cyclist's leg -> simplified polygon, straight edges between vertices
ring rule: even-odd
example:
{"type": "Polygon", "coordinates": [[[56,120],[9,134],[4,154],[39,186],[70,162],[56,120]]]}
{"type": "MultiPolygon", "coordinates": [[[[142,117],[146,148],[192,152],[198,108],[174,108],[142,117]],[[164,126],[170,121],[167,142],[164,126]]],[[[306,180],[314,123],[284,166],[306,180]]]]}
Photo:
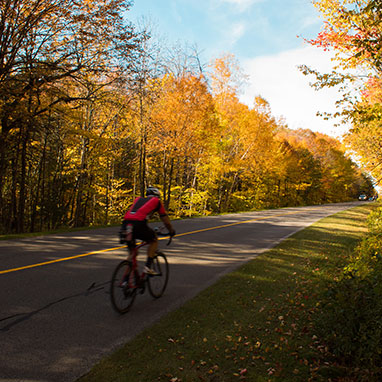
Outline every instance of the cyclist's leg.
{"type": "Polygon", "coordinates": [[[152,259],[156,256],[156,252],[158,248],[158,240],[155,236],[155,239],[154,237],[150,243],[149,243],[147,251],[147,256],[152,259]]]}
{"type": "Polygon", "coordinates": [[[156,253],[158,246],[158,242],[157,237],[150,242],[150,243],[148,247],[147,258],[145,266],[145,272],[152,275],[156,274],[156,272],[153,268],[153,261],[156,255],[156,253]]]}
{"type": "Polygon", "coordinates": [[[131,241],[133,242],[128,243],[127,249],[128,247],[128,252],[127,261],[130,263],[128,264],[132,263],[132,259],[133,261],[135,246],[136,248],[135,242],[131,241]]]}
{"type": "Polygon", "coordinates": [[[146,221],[134,225],[134,235],[138,238],[148,243],[147,256],[146,266],[146,270],[150,270],[152,264],[153,258],[155,258],[158,245],[158,240],[156,235],[154,231],[148,226],[146,221]]]}
{"type": "Polygon", "coordinates": [[[135,225],[131,224],[132,227],[130,228],[132,229],[131,233],[127,242],[127,247],[128,251],[127,262],[131,270],[133,267],[133,260],[136,249],[136,242],[134,234],[134,226],[135,225]]]}

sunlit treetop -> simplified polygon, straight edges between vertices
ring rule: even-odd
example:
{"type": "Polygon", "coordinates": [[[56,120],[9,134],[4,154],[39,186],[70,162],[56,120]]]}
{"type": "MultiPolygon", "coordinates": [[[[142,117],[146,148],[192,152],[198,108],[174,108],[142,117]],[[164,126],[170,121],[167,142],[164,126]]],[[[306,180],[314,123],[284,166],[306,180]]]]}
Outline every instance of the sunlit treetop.
{"type": "Polygon", "coordinates": [[[334,50],[340,66],[347,68],[352,68],[362,65],[380,73],[382,69],[382,2],[379,0],[318,0],[313,3],[321,14],[324,20],[323,28],[316,38],[309,41],[310,44],[323,48],[325,50],[334,50]]]}

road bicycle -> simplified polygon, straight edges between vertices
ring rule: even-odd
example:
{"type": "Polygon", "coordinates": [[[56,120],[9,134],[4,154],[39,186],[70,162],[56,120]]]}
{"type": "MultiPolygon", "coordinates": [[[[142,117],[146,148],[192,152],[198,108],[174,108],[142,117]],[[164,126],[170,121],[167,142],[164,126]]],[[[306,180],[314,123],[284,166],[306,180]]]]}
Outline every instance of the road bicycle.
{"type": "MultiPolygon", "coordinates": [[[[154,298],[158,298],[162,296],[167,286],[169,275],[169,265],[165,254],[160,251],[156,251],[156,255],[153,260],[152,268],[156,274],[147,274],[139,269],[137,258],[139,249],[148,244],[147,242],[142,242],[138,244],[134,243],[130,248],[132,260],[130,264],[127,260],[121,261],[116,267],[113,273],[110,286],[110,293],[112,306],[118,313],[123,314],[128,312],[133,304],[138,293],[143,294],[147,286],[150,294],[154,298]]],[[[169,233],[162,233],[157,227],[155,230],[158,236],[169,236],[169,233]]],[[[171,243],[173,237],[170,236],[167,245],[171,243]]],[[[129,249],[127,245],[128,252],[129,249]]]]}

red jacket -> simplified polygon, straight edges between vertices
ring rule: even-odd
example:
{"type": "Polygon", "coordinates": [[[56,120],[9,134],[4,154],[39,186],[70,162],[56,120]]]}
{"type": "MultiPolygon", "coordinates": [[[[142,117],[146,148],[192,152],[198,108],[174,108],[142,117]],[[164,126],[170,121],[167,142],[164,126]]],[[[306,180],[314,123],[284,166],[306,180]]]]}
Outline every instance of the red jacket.
{"type": "Polygon", "coordinates": [[[161,201],[157,197],[153,196],[145,197],[137,197],[129,209],[124,216],[124,220],[143,221],[150,218],[153,213],[158,212],[161,217],[167,215],[167,214],[161,201]]]}

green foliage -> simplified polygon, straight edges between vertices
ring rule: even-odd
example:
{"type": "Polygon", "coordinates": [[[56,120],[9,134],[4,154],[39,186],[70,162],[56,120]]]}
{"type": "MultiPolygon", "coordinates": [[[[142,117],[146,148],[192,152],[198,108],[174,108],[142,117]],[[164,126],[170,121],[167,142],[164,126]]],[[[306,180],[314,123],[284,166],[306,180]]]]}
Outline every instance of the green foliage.
{"type": "Polygon", "coordinates": [[[339,279],[331,283],[324,295],[321,304],[321,312],[318,316],[316,324],[320,334],[338,360],[356,368],[367,369],[373,373],[381,373],[380,365],[382,364],[382,240],[380,220],[382,213],[382,208],[378,208],[369,215],[368,222],[370,229],[370,234],[361,241],[350,260],[349,264],[345,266],[339,279]]]}
{"type": "Polygon", "coordinates": [[[233,211],[243,211],[259,208],[259,204],[257,202],[256,204],[256,199],[250,194],[242,192],[236,192],[232,195],[232,199],[230,203],[231,207],[233,211]]]}
{"type": "Polygon", "coordinates": [[[382,208],[378,208],[369,215],[368,220],[368,225],[369,229],[372,234],[382,234],[382,208]]]}
{"type": "Polygon", "coordinates": [[[182,217],[188,217],[205,215],[207,214],[206,207],[206,202],[208,198],[208,191],[197,190],[193,188],[189,188],[184,190],[178,186],[171,188],[171,202],[169,208],[172,216],[177,218],[182,217]]]}

